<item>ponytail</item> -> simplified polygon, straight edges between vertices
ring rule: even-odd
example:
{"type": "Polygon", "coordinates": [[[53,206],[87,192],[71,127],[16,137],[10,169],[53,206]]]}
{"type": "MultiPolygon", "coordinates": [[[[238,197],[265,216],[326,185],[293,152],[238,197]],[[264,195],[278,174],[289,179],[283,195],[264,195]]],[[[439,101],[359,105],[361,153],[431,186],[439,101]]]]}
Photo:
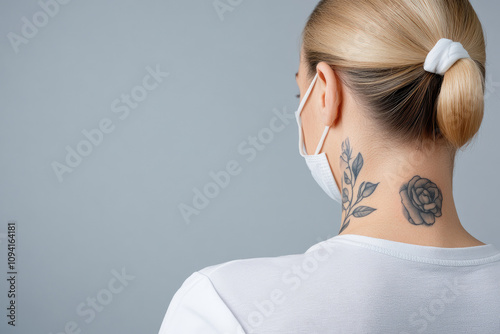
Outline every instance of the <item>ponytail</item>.
{"type": "Polygon", "coordinates": [[[483,118],[484,110],[484,77],[480,67],[476,62],[469,58],[465,58],[459,60],[445,73],[437,103],[437,120],[438,126],[442,134],[455,148],[459,148],[470,142],[479,129],[483,118]]]}

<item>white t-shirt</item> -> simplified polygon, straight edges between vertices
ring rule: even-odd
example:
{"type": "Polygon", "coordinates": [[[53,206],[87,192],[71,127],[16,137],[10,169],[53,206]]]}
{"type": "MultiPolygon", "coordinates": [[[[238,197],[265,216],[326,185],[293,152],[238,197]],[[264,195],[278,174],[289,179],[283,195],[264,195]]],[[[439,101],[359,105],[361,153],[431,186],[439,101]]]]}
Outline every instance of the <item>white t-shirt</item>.
{"type": "Polygon", "coordinates": [[[268,334],[383,333],[411,334],[416,333],[492,333],[500,334],[500,253],[492,244],[462,248],[445,248],[415,245],[357,235],[340,235],[314,245],[303,254],[236,260],[204,268],[188,277],[172,299],[160,329],[160,334],[237,334],[264,333],[268,334]]]}

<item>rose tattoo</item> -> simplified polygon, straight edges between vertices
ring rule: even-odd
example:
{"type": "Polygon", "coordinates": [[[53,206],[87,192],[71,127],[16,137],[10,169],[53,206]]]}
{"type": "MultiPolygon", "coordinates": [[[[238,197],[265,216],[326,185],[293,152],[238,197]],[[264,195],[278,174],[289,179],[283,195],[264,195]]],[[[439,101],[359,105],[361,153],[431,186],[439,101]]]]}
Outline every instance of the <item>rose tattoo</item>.
{"type": "Polygon", "coordinates": [[[440,190],[436,185],[428,179],[422,178],[417,175],[412,178],[409,183],[402,186],[400,190],[401,201],[403,205],[403,213],[405,217],[411,224],[418,225],[425,225],[430,226],[435,223],[435,218],[442,216],[442,202],[443,198],[440,190]]]}

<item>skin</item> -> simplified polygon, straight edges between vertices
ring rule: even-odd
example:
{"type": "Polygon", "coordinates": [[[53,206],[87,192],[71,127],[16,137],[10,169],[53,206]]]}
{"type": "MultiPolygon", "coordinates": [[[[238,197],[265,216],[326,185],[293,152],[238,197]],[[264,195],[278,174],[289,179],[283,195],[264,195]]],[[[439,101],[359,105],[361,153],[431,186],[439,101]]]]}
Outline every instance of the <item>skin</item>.
{"type": "MultiPolygon", "coordinates": [[[[323,62],[317,65],[318,78],[302,112],[302,123],[307,154],[313,154],[318,144],[325,126],[331,126],[323,147],[320,153],[325,152],[337,184],[342,189],[341,177],[347,165],[339,158],[342,153],[341,144],[348,137],[355,154],[362,153],[364,160],[364,167],[358,178],[375,183],[379,182],[377,189],[370,197],[363,200],[363,204],[377,209],[367,217],[353,219],[341,234],[354,234],[418,245],[450,248],[486,245],[472,236],[462,227],[454,202],[452,185],[454,153],[449,151],[443,143],[427,141],[423,148],[416,144],[398,144],[396,139],[383,138],[383,132],[366,115],[368,110],[356,101],[355,96],[341,81],[338,74],[327,63],[323,62]],[[403,214],[400,192],[401,186],[408,183],[416,174],[431,180],[439,187],[443,197],[442,214],[432,226],[412,225],[403,214]]],[[[314,77],[307,77],[307,67],[302,56],[296,78],[301,100],[314,77]]],[[[340,219],[344,220],[345,211],[340,219]]]]}

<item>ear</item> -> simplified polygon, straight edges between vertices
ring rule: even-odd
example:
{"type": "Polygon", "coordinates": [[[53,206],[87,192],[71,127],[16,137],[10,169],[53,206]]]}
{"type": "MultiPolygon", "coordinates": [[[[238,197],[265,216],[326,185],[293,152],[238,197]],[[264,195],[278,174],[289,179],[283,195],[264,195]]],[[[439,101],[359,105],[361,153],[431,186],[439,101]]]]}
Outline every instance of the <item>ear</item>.
{"type": "Polygon", "coordinates": [[[321,116],[325,126],[332,126],[336,120],[340,118],[342,99],[342,85],[335,71],[325,62],[321,62],[317,65],[318,79],[317,85],[318,83],[321,88],[321,116]]]}

